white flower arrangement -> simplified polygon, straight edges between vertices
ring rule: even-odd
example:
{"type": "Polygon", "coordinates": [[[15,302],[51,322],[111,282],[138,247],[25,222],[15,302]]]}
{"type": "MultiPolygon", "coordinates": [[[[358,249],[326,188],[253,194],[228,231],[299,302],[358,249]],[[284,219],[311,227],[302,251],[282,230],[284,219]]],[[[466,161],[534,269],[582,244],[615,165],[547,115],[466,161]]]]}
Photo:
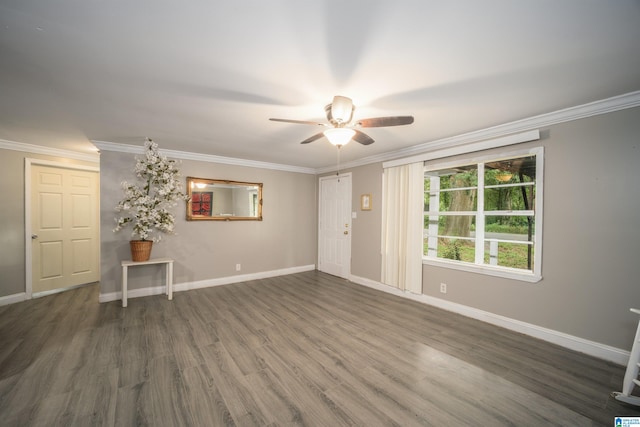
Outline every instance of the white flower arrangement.
{"type": "Polygon", "coordinates": [[[136,157],[136,163],[134,171],[138,179],[143,184],[131,184],[125,181],[121,184],[125,194],[124,199],[119,202],[115,209],[125,215],[116,218],[116,228],[112,231],[116,232],[133,223],[132,237],[138,236],[142,240],[152,240],[158,243],[161,239],[161,235],[153,236],[154,231],[171,234],[174,232],[174,225],[175,219],[169,210],[176,205],[178,200],[186,200],[187,196],[182,191],[182,186],[178,178],[181,176],[174,160],[169,160],[158,151],[158,144],[147,138],[145,145],[145,157],[136,157]]]}

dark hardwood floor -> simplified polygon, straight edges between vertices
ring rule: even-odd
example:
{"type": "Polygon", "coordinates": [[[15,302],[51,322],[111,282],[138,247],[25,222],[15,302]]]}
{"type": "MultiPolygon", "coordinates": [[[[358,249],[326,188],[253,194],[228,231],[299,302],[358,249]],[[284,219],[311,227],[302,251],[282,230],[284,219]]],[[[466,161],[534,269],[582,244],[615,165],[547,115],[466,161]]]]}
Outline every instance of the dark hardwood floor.
{"type": "Polygon", "coordinates": [[[128,308],[122,308],[119,301],[99,304],[96,285],[0,308],[0,424],[4,426],[121,426],[142,425],[165,426],[273,426],[296,425],[319,426],[411,426],[415,425],[530,426],[612,426],[615,415],[640,416],[640,409],[616,402],[609,393],[621,389],[625,368],[478,321],[376,291],[316,271],[226,286],[176,293],[172,302],[161,296],[130,299],[128,308]]]}

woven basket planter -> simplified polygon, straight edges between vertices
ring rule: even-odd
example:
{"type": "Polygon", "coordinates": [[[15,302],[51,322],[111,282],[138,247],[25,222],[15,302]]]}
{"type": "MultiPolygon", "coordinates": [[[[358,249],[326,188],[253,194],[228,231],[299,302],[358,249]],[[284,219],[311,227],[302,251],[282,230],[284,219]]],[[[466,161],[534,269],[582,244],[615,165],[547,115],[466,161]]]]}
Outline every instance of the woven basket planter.
{"type": "Polygon", "coordinates": [[[150,258],[152,248],[153,240],[131,240],[130,243],[132,261],[137,262],[148,261],[150,258]]]}

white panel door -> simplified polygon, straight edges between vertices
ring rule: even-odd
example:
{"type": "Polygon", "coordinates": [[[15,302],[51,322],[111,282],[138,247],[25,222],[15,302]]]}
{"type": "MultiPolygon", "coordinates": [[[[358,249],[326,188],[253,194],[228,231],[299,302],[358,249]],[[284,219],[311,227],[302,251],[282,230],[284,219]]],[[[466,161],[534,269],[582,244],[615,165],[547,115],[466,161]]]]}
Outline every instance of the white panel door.
{"type": "Polygon", "coordinates": [[[36,293],[49,291],[99,281],[99,269],[98,202],[98,173],[93,172],[38,165],[33,165],[31,171],[31,219],[32,241],[32,292],[36,293]]]}
{"type": "Polygon", "coordinates": [[[351,252],[351,202],[352,194],[351,174],[320,178],[319,227],[318,270],[347,279],[350,274],[351,252]]]}

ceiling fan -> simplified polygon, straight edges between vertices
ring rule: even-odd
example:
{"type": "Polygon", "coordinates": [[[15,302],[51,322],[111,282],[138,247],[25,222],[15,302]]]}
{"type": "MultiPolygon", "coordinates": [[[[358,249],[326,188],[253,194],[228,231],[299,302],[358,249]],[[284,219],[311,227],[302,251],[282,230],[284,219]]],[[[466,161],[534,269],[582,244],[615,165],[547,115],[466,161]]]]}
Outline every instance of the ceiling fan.
{"type": "Polygon", "coordinates": [[[301,142],[301,144],[307,144],[325,136],[331,143],[339,148],[352,140],[364,145],[372,144],[375,141],[369,136],[356,128],[383,127],[406,125],[410,124],[414,122],[413,116],[393,116],[373,118],[361,119],[351,123],[355,107],[351,99],[344,96],[335,96],[332,102],[325,107],[326,116],[329,123],[322,123],[310,121],[270,118],[269,120],[273,121],[321,126],[330,128],[308,138],[301,142]]]}

